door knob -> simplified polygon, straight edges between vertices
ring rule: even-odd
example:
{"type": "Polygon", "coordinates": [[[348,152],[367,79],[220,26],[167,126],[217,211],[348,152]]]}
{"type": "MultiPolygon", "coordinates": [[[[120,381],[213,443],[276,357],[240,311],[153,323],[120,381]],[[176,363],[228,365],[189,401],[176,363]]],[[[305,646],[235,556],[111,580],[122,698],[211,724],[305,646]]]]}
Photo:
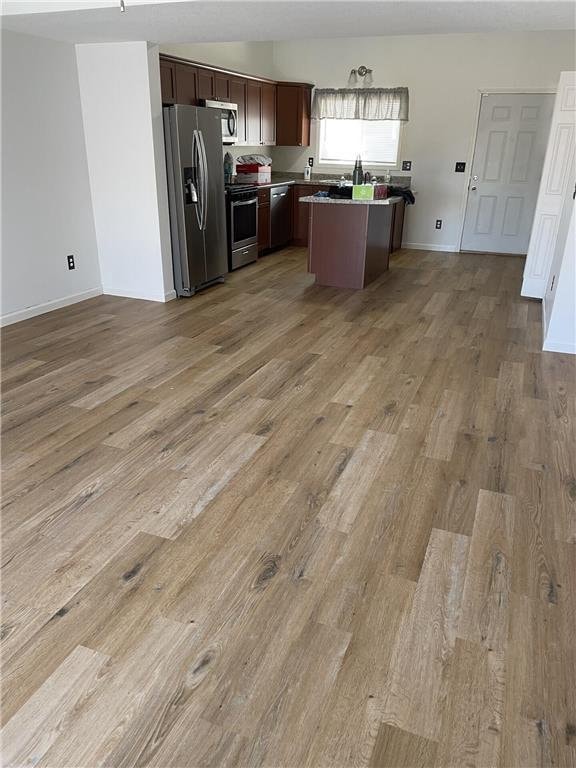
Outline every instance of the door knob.
{"type": "Polygon", "coordinates": [[[474,191],[478,189],[477,188],[476,186],[472,186],[471,189],[472,190],[474,191]]]}

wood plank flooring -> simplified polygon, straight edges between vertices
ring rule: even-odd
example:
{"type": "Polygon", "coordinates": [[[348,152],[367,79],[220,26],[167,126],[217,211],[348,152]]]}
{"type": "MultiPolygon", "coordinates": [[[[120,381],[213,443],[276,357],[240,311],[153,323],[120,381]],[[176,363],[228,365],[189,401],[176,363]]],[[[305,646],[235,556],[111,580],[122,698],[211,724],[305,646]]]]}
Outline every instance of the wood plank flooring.
{"type": "Polygon", "coordinates": [[[207,766],[334,767],[575,766],[576,749],[576,360],[541,350],[540,304],[519,298],[523,261],[515,257],[401,251],[386,274],[361,292],[316,287],[305,269],[305,251],[288,248],[230,276],[226,282],[193,298],[164,305],[103,296],[6,328],[3,334],[2,722],[3,765],[66,768],[149,766],[176,768],[207,766]]]}

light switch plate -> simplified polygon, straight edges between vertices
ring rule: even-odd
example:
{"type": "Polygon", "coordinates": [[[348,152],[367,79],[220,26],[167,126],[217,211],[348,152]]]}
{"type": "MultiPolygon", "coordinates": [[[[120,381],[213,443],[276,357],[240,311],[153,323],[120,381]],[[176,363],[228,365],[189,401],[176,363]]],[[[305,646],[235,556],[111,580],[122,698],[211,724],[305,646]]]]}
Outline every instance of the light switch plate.
{"type": "Polygon", "coordinates": [[[411,161],[402,161],[402,170],[405,171],[410,171],[411,169],[411,161]]]}
{"type": "Polygon", "coordinates": [[[455,172],[461,172],[461,173],[465,172],[466,163],[464,162],[456,162],[455,167],[455,172]]]}

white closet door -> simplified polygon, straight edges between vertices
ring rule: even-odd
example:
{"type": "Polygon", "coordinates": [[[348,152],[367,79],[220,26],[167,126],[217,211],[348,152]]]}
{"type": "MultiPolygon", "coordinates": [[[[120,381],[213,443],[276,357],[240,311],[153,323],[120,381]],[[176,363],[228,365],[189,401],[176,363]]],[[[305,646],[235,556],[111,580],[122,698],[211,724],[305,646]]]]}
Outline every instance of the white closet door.
{"type": "Polygon", "coordinates": [[[556,98],[550,133],[524,272],[521,295],[536,298],[544,298],[559,229],[564,200],[568,186],[574,183],[576,128],[576,72],[562,72],[560,78],[556,98]]]}

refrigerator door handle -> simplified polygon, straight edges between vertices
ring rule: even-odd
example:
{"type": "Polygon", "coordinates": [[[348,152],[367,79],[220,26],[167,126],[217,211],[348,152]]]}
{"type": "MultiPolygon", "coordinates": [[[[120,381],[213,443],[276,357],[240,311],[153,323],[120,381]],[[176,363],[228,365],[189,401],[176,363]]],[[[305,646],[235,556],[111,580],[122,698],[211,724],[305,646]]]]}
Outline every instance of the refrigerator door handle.
{"type": "Polygon", "coordinates": [[[209,188],[208,167],[207,157],[203,135],[201,131],[199,131],[200,147],[202,170],[202,216],[200,228],[205,231],[207,225],[208,207],[208,192],[209,188]]]}
{"type": "Polygon", "coordinates": [[[201,171],[200,143],[198,130],[194,130],[192,137],[192,161],[198,183],[197,184],[197,195],[196,216],[199,228],[201,229],[202,215],[202,193],[201,184],[202,180],[201,171]]]}

